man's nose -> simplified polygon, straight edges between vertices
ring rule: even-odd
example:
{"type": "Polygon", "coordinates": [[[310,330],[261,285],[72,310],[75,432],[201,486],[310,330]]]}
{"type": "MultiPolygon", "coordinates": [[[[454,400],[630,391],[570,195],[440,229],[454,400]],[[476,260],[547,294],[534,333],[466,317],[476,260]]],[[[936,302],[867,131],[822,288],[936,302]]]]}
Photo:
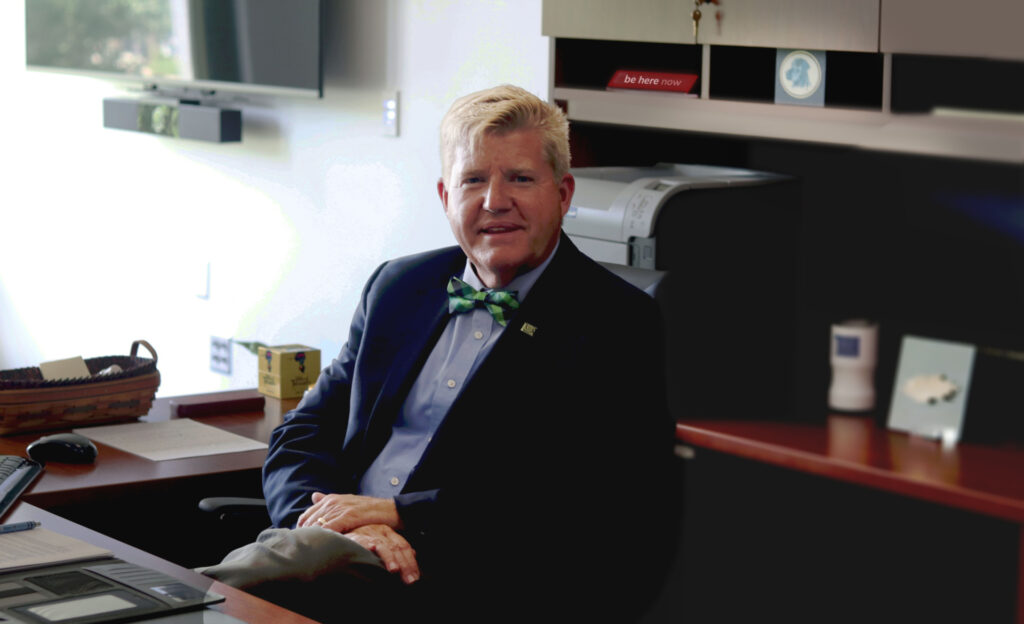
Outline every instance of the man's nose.
{"type": "Polygon", "coordinates": [[[484,197],[484,202],[483,209],[488,212],[492,213],[496,213],[508,210],[512,207],[513,201],[510,186],[502,179],[492,179],[488,184],[487,191],[484,197]]]}

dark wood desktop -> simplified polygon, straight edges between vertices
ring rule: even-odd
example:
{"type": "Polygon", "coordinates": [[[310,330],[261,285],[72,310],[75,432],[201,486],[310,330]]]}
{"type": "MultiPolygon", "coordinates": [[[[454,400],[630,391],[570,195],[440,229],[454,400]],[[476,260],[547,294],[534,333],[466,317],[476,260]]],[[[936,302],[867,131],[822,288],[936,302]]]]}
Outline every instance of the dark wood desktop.
{"type": "MultiPolygon", "coordinates": [[[[202,522],[200,513],[195,511],[196,502],[204,495],[235,495],[258,494],[258,482],[265,451],[255,451],[155,462],[98,443],[99,455],[95,464],[79,465],[51,463],[3,521],[38,520],[48,528],[111,550],[119,558],[159,570],[198,587],[226,596],[225,603],[213,607],[251,624],[307,623],[312,621],[194,572],[188,568],[205,562],[183,561],[176,554],[184,551],[183,558],[200,557],[205,545],[182,544],[193,540],[196,533],[210,531],[209,543],[220,539],[213,519],[208,526],[197,527],[180,522],[202,522]]],[[[192,407],[213,402],[222,407],[196,419],[252,439],[266,441],[281,415],[296,402],[267,399],[266,405],[253,410],[252,399],[260,397],[255,391],[237,391],[157,399],[151,412],[142,420],[151,421],[171,419],[179,405],[192,407]]],[[[0,438],[0,454],[23,455],[27,444],[45,434],[33,433],[0,438]]]]}
{"type": "MultiPolygon", "coordinates": [[[[23,497],[30,502],[45,508],[95,502],[102,499],[117,498],[190,479],[209,480],[218,477],[257,480],[266,452],[262,450],[153,462],[109,446],[98,444],[99,456],[95,464],[49,464],[41,477],[23,497]]],[[[265,406],[254,407],[252,400],[264,398],[254,390],[243,390],[156,399],[150,412],[140,420],[150,422],[176,418],[178,406],[224,406],[219,409],[206,409],[205,414],[194,417],[202,422],[253,439],[266,442],[274,426],[280,422],[281,415],[298,402],[266,398],[265,406]]],[[[49,432],[36,432],[0,438],[0,454],[24,456],[26,445],[49,432]]]]}
{"type": "MultiPolygon", "coordinates": [[[[900,500],[920,501],[922,522],[939,524],[952,516],[951,526],[960,527],[958,516],[978,519],[996,528],[1005,525],[1007,538],[997,543],[995,549],[1009,548],[1008,558],[1015,561],[1015,622],[1024,623],[1024,449],[1019,445],[983,445],[963,442],[945,449],[940,442],[918,438],[879,426],[871,416],[829,415],[823,423],[717,420],[685,420],[677,424],[677,441],[701,451],[712,451],[767,466],[782,468],[781,472],[765,467],[760,472],[773,475],[757,485],[774,491],[769,496],[788,501],[777,487],[790,472],[823,479],[799,477],[800,486],[819,495],[829,487],[818,483],[850,484],[873,491],[891,494],[900,500]]],[[[886,503],[870,510],[847,526],[822,529],[831,541],[853,539],[866,548],[888,539],[872,570],[861,570],[852,575],[869,577],[884,568],[913,567],[901,560],[901,536],[896,533],[904,528],[894,523],[893,533],[885,536],[885,514],[905,507],[890,508],[886,502],[894,497],[872,494],[870,500],[886,503]],[[881,516],[876,525],[871,515],[881,516]],[[859,531],[868,537],[850,535],[859,531]]],[[[936,561],[942,564],[944,542],[968,541],[975,536],[951,533],[935,542],[936,561]]],[[[982,569],[959,569],[955,558],[949,556],[950,575],[976,576],[987,571],[982,569]]],[[[941,605],[941,590],[936,590],[939,595],[911,598],[941,605]]],[[[810,574],[826,575],[830,572],[819,569],[810,574]]],[[[941,529],[926,528],[942,536],[941,529]]],[[[837,554],[836,567],[844,565],[837,554]]],[[[843,488],[844,496],[853,490],[843,488]]]]}
{"type": "MultiPolygon", "coordinates": [[[[211,496],[261,496],[260,471],[265,454],[263,450],[153,462],[102,444],[98,444],[99,456],[95,464],[79,465],[50,463],[40,478],[24,496],[24,500],[60,516],[188,568],[209,565],[254,535],[242,535],[197,509],[198,500],[211,496]],[[147,510],[148,522],[144,525],[122,511],[127,508],[147,510]],[[168,539],[166,535],[179,535],[181,526],[192,529],[189,539],[168,539]]],[[[251,407],[253,398],[262,398],[254,390],[157,399],[144,421],[166,420],[175,416],[176,407],[221,406],[196,418],[202,422],[262,441],[268,440],[270,432],[290,405],[275,399],[267,399],[265,406],[251,407]]],[[[31,433],[0,438],[0,454],[24,454],[26,445],[43,434],[31,433]]]]}
{"type": "Polygon", "coordinates": [[[872,418],[831,414],[825,424],[754,421],[682,421],[677,424],[677,439],[685,443],[787,468],[949,506],[1014,522],[1024,530],[1024,450],[1016,445],[996,446],[961,443],[945,449],[941,443],[878,427],[872,418]]]}

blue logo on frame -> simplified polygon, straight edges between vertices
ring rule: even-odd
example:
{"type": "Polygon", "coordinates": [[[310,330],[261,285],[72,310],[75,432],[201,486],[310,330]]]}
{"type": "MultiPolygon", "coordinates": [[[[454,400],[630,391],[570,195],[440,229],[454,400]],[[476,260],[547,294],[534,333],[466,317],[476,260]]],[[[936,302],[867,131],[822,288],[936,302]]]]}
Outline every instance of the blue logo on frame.
{"type": "Polygon", "coordinates": [[[855,336],[835,336],[836,344],[836,355],[844,357],[858,357],[859,355],[860,338],[855,336]]]}
{"type": "Polygon", "coordinates": [[[823,51],[805,50],[777,49],[776,60],[775,104],[794,104],[814,106],[824,106],[824,102],[827,54],[823,51]]]}

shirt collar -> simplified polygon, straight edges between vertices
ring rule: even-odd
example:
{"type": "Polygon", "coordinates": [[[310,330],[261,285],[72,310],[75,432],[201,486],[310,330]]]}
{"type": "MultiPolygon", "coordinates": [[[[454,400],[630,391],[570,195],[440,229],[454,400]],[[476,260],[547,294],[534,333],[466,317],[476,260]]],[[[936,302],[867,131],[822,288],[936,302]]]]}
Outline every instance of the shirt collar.
{"type": "MultiPolygon", "coordinates": [[[[512,290],[517,292],[517,299],[522,302],[530,290],[550,263],[557,251],[560,244],[560,239],[555,247],[541,265],[515,278],[505,287],[500,290],[512,290]]],[[[467,257],[462,277],[463,281],[477,290],[489,290],[476,275],[471,263],[467,257]]]]}

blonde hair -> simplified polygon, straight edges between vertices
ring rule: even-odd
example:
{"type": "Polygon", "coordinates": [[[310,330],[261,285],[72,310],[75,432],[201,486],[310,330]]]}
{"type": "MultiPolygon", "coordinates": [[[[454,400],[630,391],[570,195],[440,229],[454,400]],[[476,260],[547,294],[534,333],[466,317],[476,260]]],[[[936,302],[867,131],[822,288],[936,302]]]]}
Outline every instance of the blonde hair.
{"type": "Polygon", "coordinates": [[[511,85],[502,85],[470,94],[457,99],[443,118],[440,127],[441,158],[443,179],[447,182],[458,147],[474,148],[485,134],[499,134],[526,129],[535,129],[540,131],[546,159],[558,181],[569,172],[570,154],[568,135],[569,123],[563,111],[556,106],[548,103],[522,88],[511,85]]]}

